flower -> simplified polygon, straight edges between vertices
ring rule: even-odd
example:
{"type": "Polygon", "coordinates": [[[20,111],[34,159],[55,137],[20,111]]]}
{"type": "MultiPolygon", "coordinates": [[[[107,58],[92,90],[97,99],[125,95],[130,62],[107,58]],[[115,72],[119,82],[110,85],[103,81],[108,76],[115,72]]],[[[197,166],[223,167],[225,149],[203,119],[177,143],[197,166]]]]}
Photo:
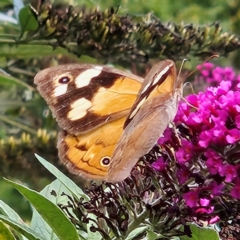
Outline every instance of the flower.
{"type": "Polygon", "coordinates": [[[196,191],[190,191],[184,194],[183,195],[183,199],[185,199],[186,203],[186,205],[192,208],[193,207],[197,206],[198,199],[198,195],[196,191]]]}
{"type": "MultiPolygon", "coordinates": [[[[219,214],[221,208],[223,213],[226,211],[225,206],[231,204],[235,209],[237,201],[240,197],[240,166],[239,162],[240,154],[239,144],[240,138],[240,94],[239,89],[240,83],[240,77],[235,74],[232,68],[226,68],[216,67],[212,64],[207,63],[197,68],[200,70],[200,81],[207,80],[209,87],[205,91],[190,95],[186,97],[186,101],[182,101],[179,105],[179,109],[174,121],[178,132],[181,144],[176,147],[173,140],[173,134],[170,129],[167,129],[163,139],[157,141],[162,147],[168,144],[168,148],[175,148],[175,157],[170,158],[177,164],[171,163],[172,171],[176,176],[182,197],[185,201],[187,207],[191,208],[191,216],[207,220],[210,224],[220,219],[219,214]],[[218,206],[218,213],[215,212],[215,206],[218,206]],[[215,197],[218,197],[219,202],[216,202],[215,197]]],[[[165,158],[165,163],[169,162],[165,158]]],[[[165,165],[165,169],[169,168],[165,165]]]]}
{"type": "Polygon", "coordinates": [[[165,169],[166,165],[166,163],[164,161],[163,157],[160,157],[159,159],[152,164],[152,167],[159,171],[163,171],[165,169]]]}

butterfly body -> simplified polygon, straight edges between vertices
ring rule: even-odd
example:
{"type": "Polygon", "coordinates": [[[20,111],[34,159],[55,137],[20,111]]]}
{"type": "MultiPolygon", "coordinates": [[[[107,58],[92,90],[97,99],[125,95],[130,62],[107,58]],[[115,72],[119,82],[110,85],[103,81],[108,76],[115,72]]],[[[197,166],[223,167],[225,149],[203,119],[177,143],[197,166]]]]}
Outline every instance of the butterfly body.
{"type": "Polygon", "coordinates": [[[122,181],[129,176],[132,169],[140,157],[149,152],[168,125],[173,119],[177,111],[178,103],[182,93],[182,82],[177,80],[175,63],[170,60],[165,60],[160,62],[153,67],[144,79],[135,75],[122,71],[104,66],[100,66],[81,64],[73,64],[60,66],[46,69],[38,73],[35,78],[35,82],[40,93],[46,100],[54,116],[62,129],[59,134],[58,139],[58,144],[59,156],[62,161],[69,169],[73,173],[95,179],[99,179],[114,182],[122,181]]]}

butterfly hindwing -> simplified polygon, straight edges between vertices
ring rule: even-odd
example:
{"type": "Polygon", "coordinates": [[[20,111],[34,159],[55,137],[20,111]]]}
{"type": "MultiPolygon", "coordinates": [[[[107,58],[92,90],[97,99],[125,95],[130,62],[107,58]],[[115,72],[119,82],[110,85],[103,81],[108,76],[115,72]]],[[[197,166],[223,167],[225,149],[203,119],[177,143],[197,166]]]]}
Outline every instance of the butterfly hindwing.
{"type": "Polygon", "coordinates": [[[65,131],[61,131],[58,136],[58,142],[57,146],[59,151],[59,156],[61,160],[68,168],[71,172],[80,175],[90,178],[95,179],[106,179],[107,177],[109,167],[112,156],[117,143],[122,134],[123,130],[122,126],[126,118],[122,118],[111,122],[109,122],[97,129],[85,134],[76,136],[69,134],[65,131]]]}

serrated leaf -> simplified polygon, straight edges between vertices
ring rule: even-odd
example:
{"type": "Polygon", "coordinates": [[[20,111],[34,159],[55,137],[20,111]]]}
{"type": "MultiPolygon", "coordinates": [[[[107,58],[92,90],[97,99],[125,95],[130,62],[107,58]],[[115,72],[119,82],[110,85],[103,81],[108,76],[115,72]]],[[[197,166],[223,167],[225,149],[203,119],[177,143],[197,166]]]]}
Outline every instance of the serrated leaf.
{"type": "Polygon", "coordinates": [[[8,225],[18,232],[25,236],[28,240],[47,240],[41,236],[28,226],[26,225],[21,224],[13,220],[6,216],[4,216],[0,214],[0,220],[1,220],[8,225]]]}
{"type": "Polygon", "coordinates": [[[79,237],[76,230],[74,226],[61,210],[61,209],[37,192],[19,184],[6,179],[4,180],[16,188],[25,198],[29,200],[29,201],[42,217],[48,224],[53,230],[60,240],[77,240],[80,238],[79,237]]]}

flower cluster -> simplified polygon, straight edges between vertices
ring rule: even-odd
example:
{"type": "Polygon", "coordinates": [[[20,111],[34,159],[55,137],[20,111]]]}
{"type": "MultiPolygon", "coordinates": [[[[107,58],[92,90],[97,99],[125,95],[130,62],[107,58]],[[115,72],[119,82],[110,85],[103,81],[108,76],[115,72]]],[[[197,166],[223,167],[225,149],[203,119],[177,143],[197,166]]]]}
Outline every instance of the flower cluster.
{"type": "MultiPolygon", "coordinates": [[[[181,189],[183,199],[191,212],[191,216],[196,217],[202,220],[205,216],[209,223],[213,223],[220,220],[221,213],[226,212],[226,205],[234,205],[228,209],[230,211],[229,215],[233,214],[231,211],[239,212],[240,186],[240,115],[240,76],[236,76],[234,72],[231,68],[225,68],[215,67],[210,63],[206,63],[198,67],[200,71],[200,77],[196,82],[204,79],[209,83],[215,85],[208,87],[206,91],[186,97],[186,101],[180,103],[179,109],[174,121],[176,125],[175,131],[169,128],[165,132],[164,137],[160,138],[158,144],[163,147],[169,145],[175,148],[175,158],[177,169],[177,174],[178,184],[183,187],[181,189]],[[177,147],[173,137],[177,133],[179,143],[177,147]]],[[[162,156],[152,165],[157,171],[164,172],[169,159],[162,156]]]]}
{"type": "Polygon", "coordinates": [[[203,64],[198,66],[197,68],[200,72],[200,74],[196,79],[196,83],[204,82],[207,83],[212,86],[218,86],[223,80],[231,83],[231,90],[233,90],[235,91],[240,89],[240,75],[237,75],[231,67],[227,67],[223,68],[218,66],[216,66],[212,63],[207,62],[203,64]]]}

